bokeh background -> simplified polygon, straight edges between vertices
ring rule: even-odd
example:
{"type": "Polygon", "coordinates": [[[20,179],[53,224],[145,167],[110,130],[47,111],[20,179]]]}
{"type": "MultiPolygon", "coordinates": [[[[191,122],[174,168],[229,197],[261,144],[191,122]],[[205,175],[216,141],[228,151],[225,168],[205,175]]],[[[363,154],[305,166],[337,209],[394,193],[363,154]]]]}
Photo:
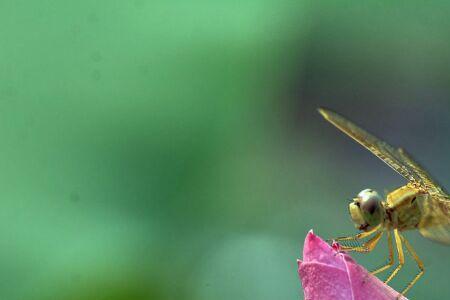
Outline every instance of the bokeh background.
{"type": "MultiPolygon", "coordinates": [[[[450,101],[450,23],[448,2],[396,1],[146,1],[52,1],[1,0],[0,7],[0,293],[2,299],[102,299],[115,300],[136,299],[303,299],[302,290],[295,269],[305,235],[311,228],[325,238],[356,233],[347,213],[348,200],[365,187],[389,191],[405,182],[380,161],[320,118],[315,109],[319,106],[330,107],[392,143],[406,148],[445,186],[450,187],[450,101]]],[[[413,299],[444,299],[450,295],[450,249],[421,238],[417,232],[407,235],[425,262],[427,274],[408,295],[413,299]]],[[[373,254],[355,257],[370,269],[383,263],[388,249],[381,245],[373,254]]],[[[401,290],[417,270],[410,262],[391,285],[401,290]]]]}

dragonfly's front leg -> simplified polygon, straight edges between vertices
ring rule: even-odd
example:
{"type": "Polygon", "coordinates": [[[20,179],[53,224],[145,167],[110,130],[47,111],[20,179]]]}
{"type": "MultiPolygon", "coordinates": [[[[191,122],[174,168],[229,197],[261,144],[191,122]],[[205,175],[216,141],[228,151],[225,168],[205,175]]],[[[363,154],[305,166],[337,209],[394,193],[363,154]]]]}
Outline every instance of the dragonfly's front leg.
{"type": "Polygon", "coordinates": [[[343,251],[367,252],[369,252],[373,250],[376,246],[381,238],[384,232],[383,231],[379,231],[368,240],[366,242],[362,243],[360,241],[356,240],[357,245],[348,246],[346,245],[340,244],[340,249],[343,251]]]}
{"type": "Polygon", "coordinates": [[[362,232],[354,236],[346,237],[340,237],[333,240],[332,241],[338,242],[341,250],[346,251],[368,252],[372,250],[376,245],[381,237],[383,232],[381,231],[377,233],[379,227],[376,227],[366,232],[362,232]],[[371,236],[375,234],[373,237],[366,242],[361,242],[361,240],[371,236]]]}

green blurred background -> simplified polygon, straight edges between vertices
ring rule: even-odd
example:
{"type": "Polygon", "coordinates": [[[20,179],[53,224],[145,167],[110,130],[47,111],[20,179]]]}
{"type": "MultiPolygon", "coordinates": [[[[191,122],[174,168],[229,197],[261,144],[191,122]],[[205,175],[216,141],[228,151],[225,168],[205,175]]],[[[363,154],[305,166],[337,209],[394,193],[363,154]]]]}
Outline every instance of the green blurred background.
{"type": "MultiPolygon", "coordinates": [[[[167,1],[53,1],[0,0],[0,294],[2,299],[89,299],[112,300],[139,299],[302,299],[303,295],[296,271],[296,258],[301,257],[302,242],[309,228],[325,238],[356,233],[347,213],[348,200],[365,187],[387,190],[403,184],[403,180],[376,158],[326,123],[316,112],[317,105],[331,107],[389,141],[407,148],[445,186],[450,187],[449,157],[450,145],[450,39],[448,2],[396,1],[167,1]]],[[[426,240],[411,232],[408,236],[423,259],[428,272],[409,295],[412,299],[443,299],[450,295],[450,249],[426,240]]],[[[388,252],[382,244],[373,254],[356,257],[368,269],[380,265],[388,252]]],[[[401,290],[415,273],[414,263],[409,263],[391,286],[401,290]]]]}

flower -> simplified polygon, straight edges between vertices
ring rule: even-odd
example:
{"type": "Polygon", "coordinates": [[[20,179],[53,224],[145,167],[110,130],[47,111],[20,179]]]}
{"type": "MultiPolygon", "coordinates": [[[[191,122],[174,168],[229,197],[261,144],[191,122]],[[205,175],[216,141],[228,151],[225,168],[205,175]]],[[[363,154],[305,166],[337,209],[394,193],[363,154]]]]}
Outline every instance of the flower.
{"type": "MultiPolygon", "coordinates": [[[[300,277],[304,291],[305,300],[364,300],[368,299],[375,300],[389,300],[398,299],[400,294],[371,274],[366,269],[359,265],[348,255],[339,251],[339,245],[330,246],[311,231],[307,235],[305,240],[303,252],[303,260],[298,260],[298,273],[300,277]]],[[[407,300],[402,295],[400,299],[407,300]]]]}

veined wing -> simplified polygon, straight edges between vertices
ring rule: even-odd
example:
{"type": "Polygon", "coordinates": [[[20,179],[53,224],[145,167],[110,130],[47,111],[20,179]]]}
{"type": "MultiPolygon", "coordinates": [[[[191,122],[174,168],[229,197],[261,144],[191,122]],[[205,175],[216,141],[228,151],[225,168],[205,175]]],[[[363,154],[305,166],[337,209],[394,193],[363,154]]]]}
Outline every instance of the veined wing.
{"type": "Polygon", "coordinates": [[[399,149],[399,152],[403,159],[414,171],[422,180],[422,182],[426,191],[429,195],[425,200],[420,202],[422,217],[418,227],[420,233],[425,237],[438,242],[450,245],[450,198],[447,194],[430,176],[427,172],[406,153],[403,149],[399,149]]]}
{"type": "Polygon", "coordinates": [[[324,118],[346,134],[370,151],[397,172],[417,187],[422,186],[422,180],[414,171],[411,166],[405,163],[399,153],[399,151],[387,143],[379,139],[343,117],[336,113],[319,107],[319,111],[324,118]]]}
{"type": "Polygon", "coordinates": [[[422,217],[418,227],[420,233],[425,237],[434,241],[449,245],[450,245],[450,202],[447,197],[445,200],[436,196],[430,196],[429,199],[420,202],[419,204],[421,207],[422,213],[422,217]]]}
{"type": "Polygon", "coordinates": [[[397,151],[403,163],[409,166],[409,167],[420,179],[422,189],[431,195],[443,201],[450,201],[450,199],[446,192],[440,186],[436,181],[432,179],[430,175],[416,162],[412,158],[404,149],[400,148],[397,151]]]}

